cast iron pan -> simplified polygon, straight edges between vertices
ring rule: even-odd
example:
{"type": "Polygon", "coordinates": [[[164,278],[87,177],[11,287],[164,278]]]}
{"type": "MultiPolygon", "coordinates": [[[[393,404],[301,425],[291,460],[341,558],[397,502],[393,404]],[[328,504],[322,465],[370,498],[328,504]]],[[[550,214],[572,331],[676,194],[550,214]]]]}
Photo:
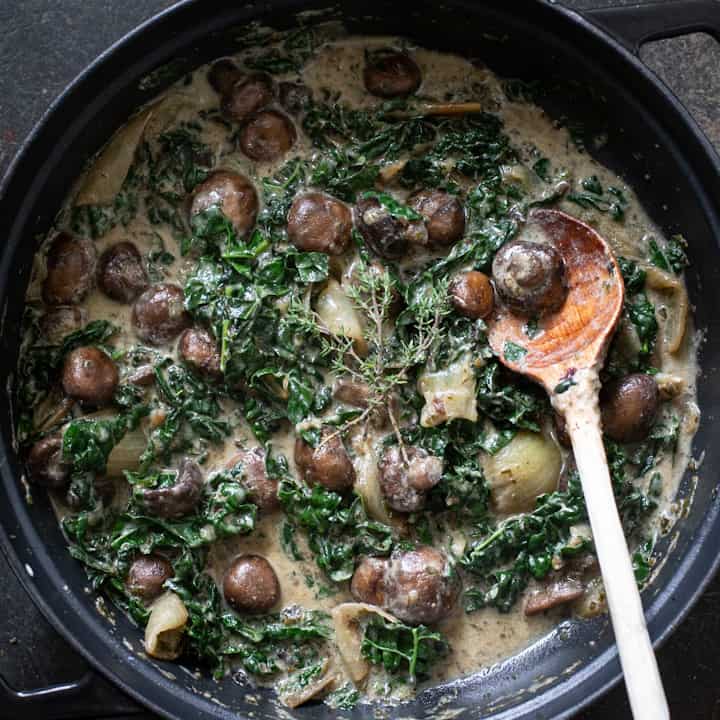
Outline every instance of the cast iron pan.
{"type": "MultiPolygon", "coordinates": [[[[681,492],[695,494],[688,516],[665,542],[674,546],[644,597],[651,637],[659,643],[676,627],[719,565],[720,523],[715,477],[720,467],[720,442],[711,442],[720,400],[720,262],[720,161],[680,104],[636,57],[640,44],[648,39],[704,30],[720,37],[720,4],[709,0],[689,0],[593,12],[583,17],[547,2],[489,0],[479,3],[463,0],[395,2],[343,0],[329,12],[359,33],[402,34],[428,47],[480,57],[502,75],[542,80],[555,89],[539,99],[555,117],[589,121],[589,130],[607,132],[608,142],[593,154],[632,183],[652,217],[667,232],[682,232],[690,243],[689,289],[698,325],[706,334],[701,355],[700,402],[703,420],[695,442],[695,454],[706,451],[696,489],[688,476],[681,492]],[[599,25],[621,36],[615,39],[599,25]]],[[[237,49],[232,28],[256,19],[280,29],[293,26],[296,11],[328,8],[323,1],[281,0],[242,6],[220,0],[190,0],[156,16],[107,51],[53,104],[25,144],[0,188],[0,302],[2,322],[0,369],[2,387],[8,387],[17,360],[22,302],[39,233],[46,233],[70,185],[86,162],[137,107],[193,67],[237,49]],[[140,85],[139,80],[172,60],[171,66],[140,85]]],[[[33,504],[26,503],[18,460],[13,449],[10,399],[0,399],[0,539],[13,567],[46,617],[95,668],[147,707],[170,718],[276,717],[277,707],[269,691],[258,692],[259,704],[248,699],[245,690],[230,679],[219,685],[171,663],[150,663],[127,648],[141,649],[140,633],[118,612],[112,625],[98,613],[81,566],[71,559],[44,492],[33,491],[33,504]]],[[[463,718],[528,719],[568,717],[619,681],[620,668],[607,617],[587,622],[567,622],[515,657],[461,681],[421,693],[415,701],[395,711],[406,717],[433,717],[442,693],[446,711],[460,711],[463,718]]],[[[81,683],[47,689],[39,696],[6,692],[10,701],[20,706],[44,702],[58,703],[87,688],[87,677],[81,683]]],[[[296,710],[296,715],[317,720],[336,715],[322,704],[296,710]]],[[[368,718],[372,713],[363,707],[342,715],[368,718]]]]}

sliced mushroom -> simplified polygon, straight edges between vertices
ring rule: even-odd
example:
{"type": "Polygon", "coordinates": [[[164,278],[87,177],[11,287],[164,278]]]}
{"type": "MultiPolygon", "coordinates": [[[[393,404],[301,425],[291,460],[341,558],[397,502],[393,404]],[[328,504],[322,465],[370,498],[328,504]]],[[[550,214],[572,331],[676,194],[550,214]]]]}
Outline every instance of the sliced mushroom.
{"type": "Polygon", "coordinates": [[[192,512],[198,505],[203,495],[204,481],[200,467],[196,462],[185,457],[180,464],[175,482],[172,486],[140,490],[142,501],[147,511],[152,515],[170,519],[182,517],[192,512]]]}
{"type": "Polygon", "coordinates": [[[527,597],[524,608],[525,615],[530,616],[539,614],[553,608],[567,604],[576,600],[584,594],[584,586],[580,580],[572,577],[566,577],[554,581],[531,593],[527,597]]]}

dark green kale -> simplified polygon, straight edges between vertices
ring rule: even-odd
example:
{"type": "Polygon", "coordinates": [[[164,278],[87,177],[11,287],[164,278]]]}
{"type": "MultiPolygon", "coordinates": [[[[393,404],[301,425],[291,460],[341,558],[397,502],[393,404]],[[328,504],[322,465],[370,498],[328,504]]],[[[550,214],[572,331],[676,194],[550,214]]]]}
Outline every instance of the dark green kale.
{"type": "Polygon", "coordinates": [[[623,278],[627,297],[632,296],[642,292],[645,286],[646,275],[646,271],[639,267],[638,264],[619,255],[617,259],[623,278]]]}
{"type": "Polygon", "coordinates": [[[317,564],[332,581],[339,582],[350,579],[354,570],[356,558],[362,555],[382,556],[389,554],[393,545],[392,528],[369,519],[359,497],[346,498],[319,485],[312,488],[284,479],[280,484],[278,494],[285,513],[293,525],[304,530],[307,536],[309,547],[315,558],[317,564]]]}
{"type": "Polygon", "coordinates": [[[155,366],[155,379],[159,398],[166,408],[165,420],[151,432],[146,449],[141,457],[141,468],[144,472],[153,464],[159,462],[169,462],[171,455],[176,452],[183,452],[193,448],[200,449],[197,438],[217,444],[230,434],[230,427],[227,422],[220,420],[219,390],[181,366],[165,361],[155,366]]]}
{"type": "Polygon", "coordinates": [[[493,606],[508,613],[531,578],[544,579],[552,569],[553,556],[572,557],[588,549],[588,542],[571,542],[570,527],[586,519],[584,500],[579,479],[575,474],[569,478],[567,490],[539,496],[534,511],[508,519],[496,526],[480,525],[476,531],[480,538],[471,542],[460,561],[467,572],[478,578],[479,583],[465,591],[465,607],[468,612],[487,606],[493,606]]]}
{"type": "Polygon", "coordinates": [[[604,213],[608,213],[616,221],[623,221],[628,204],[623,192],[618,188],[609,185],[605,191],[596,175],[584,178],[580,184],[582,189],[566,194],[566,199],[586,209],[593,208],[604,213]]]}
{"type": "Polygon", "coordinates": [[[680,274],[689,263],[685,250],[687,246],[687,242],[682,235],[677,234],[671,236],[665,243],[663,248],[652,237],[649,242],[649,254],[652,264],[663,270],[680,274]]]}
{"type": "Polygon", "coordinates": [[[241,618],[233,613],[226,612],[221,615],[222,626],[229,633],[222,648],[222,654],[239,661],[247,671],[260,676],[272,675],[284,670],[292,670],[304,666],[311,660],[317,657],[317,644],[331,637],[331,629],[328,623],[329,617],[323,612],[290,607],[280,614],[253,618],[241,618]]]}
{"type": "Polygon", "coordinates": [[[549,412],[547,397],[534,385],[526,381],[502,367],[497,360],[491,360],[477,373],[477,389],[478,409],[491,418],[502,427],[507,426],[526,429],[539,432],[539,422],[541,417],[549,412]]]}
{"type": "Polygon", "coordinates": [[[654,350],[657,338],[658,328],[654,305],[650,302],[644,293],[640,293],[631,300],[625,300],[624,311],[634,327],[640,342],[639,359],[638,357],[640,367],[646,366],[654,350]]]}
{"type": "Polygon", "coordinates": [[[449,651],[449,645],[440,633],[432,630],[423,625],[411,627],[399,622],[391,622],[381,618],[373,618],[365,628],[361,646],[362,655],[371,663],[383,667],[388,673],[399,676],[413,685],[419,679],[427,678],[433,665],[446,656],[449,651]]]}

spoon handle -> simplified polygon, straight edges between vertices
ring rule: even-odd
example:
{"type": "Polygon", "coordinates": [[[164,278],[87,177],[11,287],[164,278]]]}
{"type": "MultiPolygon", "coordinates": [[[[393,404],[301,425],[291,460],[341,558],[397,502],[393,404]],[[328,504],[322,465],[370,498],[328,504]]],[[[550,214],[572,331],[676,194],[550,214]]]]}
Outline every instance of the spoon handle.
{"type": "Polygon", "coordinates": [[[670,715],[654,652],[648,634],[641,600],[615,501],[602,438],[599,415],[596,402],[594,412],[588,412],[588,408],[571,407],[566,410],[567,429],[571,437],[574,454],[581,481],[600,566],[629,699],[635,720],[669,720],[670,715]]]}

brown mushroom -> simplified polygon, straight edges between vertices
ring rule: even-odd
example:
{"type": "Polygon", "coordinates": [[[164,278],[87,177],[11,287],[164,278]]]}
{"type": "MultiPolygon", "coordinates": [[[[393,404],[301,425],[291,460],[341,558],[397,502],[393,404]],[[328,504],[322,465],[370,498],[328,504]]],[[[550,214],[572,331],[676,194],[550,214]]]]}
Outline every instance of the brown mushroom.
{"type": "Polygon", "coordinates": [[[339,434],[330,427],[325,427],[321,434],[321,440],[317,447],[313,447],[302,438],[298,436],[295,443],[294,456],[295,462],[302,478],[310,486],[318,484],[332,491],[341,492],[351,489],[355,480],[355,470],[339,434]]]}
{"type": "Polygon", "coordinates": [[[95,347],[85,346],[74,350],[67,355],[63,364],[61,381],[63,389],[67,396],[79,401],[83,405],[98,407],[105,406],[112,401],[114,393],[119,381],[119,374],[117,366],[105,352],[95,347]]]}
{"type": "Polygon", "coordinates": [[[153,554],[151,555],[143,555],[135,559],[131,565],[126,580],[126,587],[131,594],[145,601],[151,601],[158,597],[163,591],[163,586],[165,582],[174,576],[174,571],[170,562],[164,557],[153,554]]]}
{"type": "Polygon", "coordinates": [[[208,73],[207,77],[210,84],[219,94],[224,95],[230,92],[234,85],[243,77],[243,73],[231,59],[227,58],[221,58],[213,63],[208,73]]]}
{"type": "Polygon", "coordinates": [[[30,450],[27,460],[28,473],[31,481],[46,488],[58,489],[66,486],[70,476],[71,464],[64,462],[62,448],[62,437],[58,434],[53,434],[36,441],[30,450]]]}
{"type": "Polygon", "coordinates": [[[278,159],[291,149],[296,139],[296,130],[291,120],[281,113],[273,110],[265,110],[254,115],[242,128],[239,141],[242,152],[249,158],[256,161],[273,161],[278,159]]]}
{"type": "Polygon", "coordinates": [[[266,459],[265,452],[260,446],[249,450],[241,452],[233,457],[225,466],[230,470],[239,469],[242,484],[248,491],[251,499],[263,512],[272,512],[280,507],[280,502],[278,496],[278,481],[268,476],[266,468],[266,459]]]}
{"type": "Polygon", "coordinates": [[[492,286],[488,277],[482,272],[471,270],[457,275],[452,279],[449,288],[451,302],[454,308],[461,314],[473,320],[488,318],[494,306],[494,295],[492,286]]]}
{"type": "Polygon", "coordinates": [[[441,458],[431,455],[421,448],[412,446],[406,447],[404,455],[399,446],[395,445],[385,450],[379,465],[380,475],[379,480],[382,493],[388,506],[394,510],[405,513],[416,512],[424,507],[427,492],[439,482],[442,476],[443,463],[441,458]]]}
{"type": "Polygon", "coordinates": [[[463,207],[457,197],[445,191],[439,190],[422,190],[411,195],[407,202],[408,206],[417,212],[425,218],[427,231],[427,237],[430,244],[439,247],[447,247],[455,243],[463,236],[465,228],[465,215],[463,207]]]}
{"type": "Polygon", "coordinates": [[[339,255],[347,250],[351,240],[352,216],[350,209],[342,202],[323,193],[312,192],[300,195],[294,200],[288,214],[287,232],[289,240],[300,250],[322,252],[332,255],[339,255]]]}
{"type": "Polygon", "coordinates": [[[527,316],[539,316],[559,310],[565,301],[568,289],[566,284],[564,260],[552,245],[521,240],[514,240],[504,245],[495,256],[492,267],[492,272],[496,288],[503,301],[516,313],[527,316]]]}
{"type": "Polygon", "coordinates": [[[142,257],[135,244],[128,242],[120,242],[113,245],[103,252],[98,263],[98,284],[103,293],[112,299],[124,303],[132,303],[140,293],[148,287],[148,278],[142,262],[142,257]]]}
{"type": "Polygon", "coordinates": [[[375,50],[368,56],[368,60],[363,73],[365,87],[369,93],[382,98],[391,98],[405,96],[412,94],[419,88],[422,79],[420,69],[413,59],[406,54],[392,49],[375,50]]]}
{"type": "Polygon", "coordinates": [[[172,340],[191,324],[191,319],[184,306],[184,294],[182,289],[176,285],[165,283],[160,283],[150,287],[138,297],[134,304],[132,318],[138,336],[144,341],[154,345],[166,344],[172,340]]]}
{"type": "Polygon", "coordinates": [[[411,551],[395,551],[389,559],[366,558],[362,560],[355,572],[351,584],[351,592],[358,601],[378,605],[402,621],[411,624],[429,624],[437,622],[451,613],[457,601],[461,587],[460,578],[445,554],[429,546],[420,546],[411,551]]]}
{"type": "Polygon", "coordinates": [[[388,259],[397,259],[403,256],[407,250],[409,243],[425,244],[427,237],[427,232],[422,221],[409,221],[404,218],[394,216],[380,202],[377,198],[369,197],[360,200],[356,205],[354,211],[354,221],[358,231],[371,250],[381,257],[388,259]]]}
{"type": "Polygon", "coordinates": [[[237,122],[242,122],[256,112],[262,109],[273,101],[273,82],[271,77],[265,73],[253,73],[234,82],[231,87],[223,92],[222,109],[224,114],[237,122]]]}
{"type": "Polygon", "coordinates": [[[258,210],[258,196],[255,188],[248,178],[240,174],[225,170],[219,170],[214,172],[202,183],[195,188],[190,212],[191,216],[207,210],[212,207],[218,207],[226,218],[231,222],[236,232],[244,237],[254,226],[258,210]]]}
{"type": "Polygon", "coordinates": [[[184,330],[178,341],[178,352],[181,359],[197,373],[215,379],[221,377],[220,356],[216,341],[210,333],[203,328],[195,327],[184,330]]]}
{"type": "Polygon", "coordinates": [[[44,301],[50,305],[70,305],[80,302],[93,287],[97,257],[95,247],[89,239],[72,236],[62,231],[54,239],[48,250],[46,262],[47,272],[42,291],[44,301]]]}
{"type": "Polygon", "coordinates": [[[659,407],[660,398],[658,386],[654,378],[646,374],[638,373],[629,375],[604,385],[600,393],[600,401],[603,429],[607,436],[619,442],[635,442],[645,439],[655,421],[659,407]]]}
{"type": "Polygon", "coordinates": [[[156,488],[144,489],[139,492],[144,507],[150,514],[159,517],[172,519],[182,517],[192,512],[198,506],[203,494],[204,482],[202,473],[198,463],[185,457],[180,464],[175,483],[171,486],[156,488]]]}
{"type": "Polygon", "coordinates": [[[258,555],[244,555],[235,559],[224,575],[223,582],[223,593],[226,600],[236,611],[251,613],[258,613],[267,612],[276,605],[280,597],[280,584],[277,576],[271,564],[264,558],[258,555]]]}

